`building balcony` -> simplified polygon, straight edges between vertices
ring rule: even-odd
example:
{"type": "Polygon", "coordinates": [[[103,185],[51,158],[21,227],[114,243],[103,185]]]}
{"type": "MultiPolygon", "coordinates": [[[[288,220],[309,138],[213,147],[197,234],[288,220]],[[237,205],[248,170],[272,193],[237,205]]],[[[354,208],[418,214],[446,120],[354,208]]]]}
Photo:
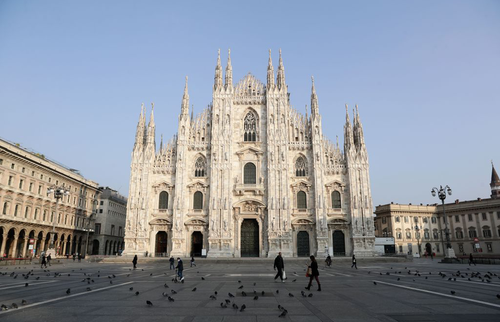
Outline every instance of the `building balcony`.
{"type": "Polygon", "coordinates": [[[252,193],[256,196],[263,196],[264,194],[264,185],[262,184],[236,184],[233,191],[235,195],[240,196],[244,195],[246,193],[252,193]]]}

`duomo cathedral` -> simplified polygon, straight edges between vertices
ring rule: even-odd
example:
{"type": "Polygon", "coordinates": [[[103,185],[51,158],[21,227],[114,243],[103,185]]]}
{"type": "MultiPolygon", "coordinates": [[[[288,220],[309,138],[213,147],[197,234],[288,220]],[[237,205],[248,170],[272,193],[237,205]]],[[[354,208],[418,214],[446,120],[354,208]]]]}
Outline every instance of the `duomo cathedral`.
{"type": "Polygon", "coordinates": [[[181,104],[177,134],[165,144],[161,142],[158,149],[155,140],[154,104],[147,123],[144,105],[141,110],[132,155],[124,254],[139,254],[151,256],[272,257],[281,251],[284,257],[319,256],[374,256],[374,229],[368,158],[361,121],[356,107],[351,119],[346,107],[343,148],[323,136],[321,116],[313,78],[311,92],[310,113],[302,114],[291,107],[281,50],[276,74],[269,51],[266,84],[249,74],[234,85],[229,51],[224,76],[219,52],[216,65],[211,104],[197,116],[190,115],[187,77],[181,104]]]}

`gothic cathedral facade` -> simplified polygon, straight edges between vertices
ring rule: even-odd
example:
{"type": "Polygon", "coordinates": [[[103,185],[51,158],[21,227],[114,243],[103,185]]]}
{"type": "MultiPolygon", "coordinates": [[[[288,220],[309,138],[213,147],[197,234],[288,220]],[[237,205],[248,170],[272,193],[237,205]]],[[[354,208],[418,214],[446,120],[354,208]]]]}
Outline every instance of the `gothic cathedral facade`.
{"type": "Polygon", "coordinates": [[[132,156],[125,242],[125,254],[147,254],[153,256],[264,257],[272,257],[281,251],[284,257],[316,256],[374,256],[374,228],[368,157],[357,106],[351,123],[347,107],[343,150],[323,136],[321,117],[313,79],[311,96],[310,113],[302,114],[291,108],[281,51],[276,78],[270,52],[265,85],[250,73],[233,86],[230,51],[224,77],[219,54],[214,79],[212,103],[197,117],[190,116],[187,77],[182,101],[177,133],[172,140],[156,149],[155,137],[154,104],[148,125],[144,105],[141,110],[132,156]]]}

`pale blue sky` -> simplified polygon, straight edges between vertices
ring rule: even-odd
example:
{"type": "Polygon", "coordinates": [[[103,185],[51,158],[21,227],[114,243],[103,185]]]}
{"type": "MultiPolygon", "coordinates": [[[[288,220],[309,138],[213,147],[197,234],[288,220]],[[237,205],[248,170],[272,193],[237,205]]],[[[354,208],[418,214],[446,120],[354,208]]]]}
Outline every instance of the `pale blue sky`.
{"type": "Polygon", "coordinates": [[[161,132],[167,140],[176,132],[185,75],[189,76],[190,97],[196,113],[210,103],[217,49],[221,48],[224,67],[230,47],[235,82],[250,72],[265,82],[269,47],[273,52],[274,65],[278,64],[278,49],[282,48],[287,81],[293,106],[302,111],[310,101],[310,76],[314,74],[325,135],[334,141],[337,134],[343,141],[344,104],[359,104],[370,160],[372,193],[375,206],[393,201],[400,203],[432,203],[439,201],[430,194],[431,187],[446,183],[453,188],[455,198],[463,200],[489,196],[490,160],[494,159],[500,171],[499,131],[500,101],[500,1],[345,1],[341,2],[245,1],[138,1],[3,1],[0,5],[0,137],[19,143],[80,171],[88,178],[128,194],[130,158],[141,101],[149,108],[154,101],[158,145],[161,132]]]}

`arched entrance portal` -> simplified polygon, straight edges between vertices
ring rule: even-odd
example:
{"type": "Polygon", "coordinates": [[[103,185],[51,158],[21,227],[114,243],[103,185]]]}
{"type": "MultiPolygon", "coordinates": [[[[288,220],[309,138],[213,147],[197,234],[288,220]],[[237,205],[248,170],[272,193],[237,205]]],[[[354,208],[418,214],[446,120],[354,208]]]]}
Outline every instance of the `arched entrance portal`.
{"type": "Polygon", "coordinates": [[[259,257],[259,227],[257,221],[254,219],[246,219],[242,221],[241,230],[241,257],[259,257]]]}
{"type": "Polygon", "coordinates": [[[333,255],[336,256],[345,256],[345,240],[344,233],[339,230],[335,230],[333,234],[333,255]]]}
{"type": "Polygon", "coordinates": [[[166,232],[164,231],[159,231],[156,235],[155,253],[155,257],[166,257],[167,255],[167,241],[168,236],[166,232]]]}
{"type": "Polygon", "coordinates": [[[201,232],[200,231],[196,231],[192,233],[191,242],[191,255],[194,256],[201,256],[203,245],[203,236],[201,232]]]}
{"type": "Polygon", "coordinates": [[[93,241],[92,251],[92,255],[99,255],[99,241],[95,239],[93,241]]]}
{"type": "Polygon", "coordinates": [[[310,255],[309,236],[308,232],[304,231],[300,231],[297,235],[297,256],[300,257],[307,257],[310,255]]]}

